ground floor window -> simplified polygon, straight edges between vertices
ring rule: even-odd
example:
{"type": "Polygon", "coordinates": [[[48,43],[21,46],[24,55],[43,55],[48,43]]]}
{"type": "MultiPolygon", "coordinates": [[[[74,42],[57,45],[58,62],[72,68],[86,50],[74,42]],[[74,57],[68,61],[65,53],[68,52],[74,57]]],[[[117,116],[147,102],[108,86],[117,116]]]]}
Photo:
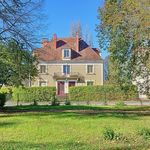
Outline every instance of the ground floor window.
{"type": "Polygon", "coordinates": [[[87,81],[87,86],[91,86],[94,85],[94,81],[87,81]]]}
{"type": "Polygon", "coordinates": [[[39,86],[43,87],[46,86],[47,86],[47,82],[45,81],[39,81],[39,86]]]}

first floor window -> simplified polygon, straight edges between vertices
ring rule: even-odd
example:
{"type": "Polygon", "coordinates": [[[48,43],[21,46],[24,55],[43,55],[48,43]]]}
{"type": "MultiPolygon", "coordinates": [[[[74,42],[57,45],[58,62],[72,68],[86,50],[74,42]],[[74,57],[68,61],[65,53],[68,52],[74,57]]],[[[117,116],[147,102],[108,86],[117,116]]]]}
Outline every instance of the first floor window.
{"type": "Polygon", "coordinates": [[[39,84],[39,86],[43,86],[41,87],[47,86],[47,82],[45,81],[40,81],[39,84]]]}
{"type": "Polygon", "coordinates": [[[93,65],[87,65],[87,73],[90,74],[94,73],[94,69],[93,65]]]}
{"type": "Polygon", "coordinates": [[[93,81],[87,81],[87,86],[91,86],[95,83],[93,81]]]}
{"type": "Polygon", "coordinates": [[[63,73],[66,74],[70,74],[70,65],[63,65],[63,73]]]}
{"type": "Polygon", "coordinates": [[[40,73],[46,73],[46,65],[40,65],[40,73]]]}

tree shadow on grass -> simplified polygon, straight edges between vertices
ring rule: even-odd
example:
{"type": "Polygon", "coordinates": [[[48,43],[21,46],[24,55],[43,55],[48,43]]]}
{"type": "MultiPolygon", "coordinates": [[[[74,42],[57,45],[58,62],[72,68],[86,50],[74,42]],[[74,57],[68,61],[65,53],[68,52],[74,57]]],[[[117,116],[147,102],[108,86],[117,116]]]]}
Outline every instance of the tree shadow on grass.
{"type": "Polygon", "coordinates": [[[94,119],[107,118],[113,118],[124,119],[139,120],[140,118],[138,115],[134,114],[128,114],[130,115],[126,114],[112,113],[101,113],[95,114],[79,113],[69,113],[66,112],[62,113],[51,113],[50,115],[55,118],[66,118],[81,119],[89,119],[87,118],[92,119],[90,118],[94,119]]]}
{"type": "Polygon", "coordinates": [[[53,112],[26,112],[7,114],[0,115],[0,119],[2,116],[2,118],[9,117],[18,117],[16,116],[23,117],[32,117],[36,118],[48,116],[55,118],[65,118],[82,119],[89,119],[87,118],[91,119],[108,118],[128,119],[135,120],[139,120],[141,116],[142,115],[134,114],[118,113],[99,112],[95,113],[91,112],[93,113],[81,111],[73,112],[67,112],[61,111],[55,112],[55,111],[53,112]]]}
{"type": "Polygon", "coordinates": [[[17,125],[19,123],[13,122],[0,122],[0,128],[12,127],[13,126],[17,125]]]}
{"type": "Polygon", "coordinates": [[[46,143],[29,143],[25,142],[9,141],[4,141],[0,143],[0,149],[5,150],[10,150],[8,149],[15,150],[34,150],[32,149],[37,150],[97,150],[94,145],[91,145],[87,143],[84,143],[76,141],[68,141],[60,142],[50,143],[52,142],[46,143]]]}
{"type": "Polygon", "coordinates": [[[67,141],[57,142],[51,143],[53,142],[43,143],[35,143],[12,141],[2,141],[0,144],[0,149],[5,150],[10,150],[8,149],[15,150],[49,150],[131,150],[136,149],[134,150],[148,149],[149,144],[145,145],[144,145],[141,143],[136,144],[138,145],[120,144],[122,145],[115,143],[117,144],[112,146],[111,142],[109,146],[107,144],[107,146],[101,143],[103,145],[98,145],[86,143],[81,142],[76,140],[76,141],[69,140],[67,141]]]}

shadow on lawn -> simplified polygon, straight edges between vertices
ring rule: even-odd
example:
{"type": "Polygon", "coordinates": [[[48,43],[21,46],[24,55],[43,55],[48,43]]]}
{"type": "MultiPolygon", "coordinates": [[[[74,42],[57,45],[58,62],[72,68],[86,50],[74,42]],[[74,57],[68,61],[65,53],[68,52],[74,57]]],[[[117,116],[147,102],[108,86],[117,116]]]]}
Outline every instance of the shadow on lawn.
{"type": "Polygon", "coordinates": [[[0,128],[4,128],[13,126],[19,124],[15,122],[0,122],[0,128]]]}
{"type": "Polygon", "coordinates": [[[76,141],[68,141],[51,143],[52,142],[46,143],[30,143],[26,142],[8,141],[4,141],[0,143],[0,149],[6,150],[11,149],[18,150],[22,149],[21,150],[33,149],[40,150],[72,150],[134,150],[132,149],[140,150],[144,148],[148,148],[148,145],[145,145],[143,148],[143,145],[139,143],[139,144],[132,146],[127,145],[129,144],[120,144],[115,146],[113,145],[112,147],[111,142],[109,147],[108,145],[106,146],[110,148],[105,148],[105,145],[102,144],[102,147],[98,146],[100,145],[90,144],[76,141]]]}
{"type": "Polygon", "coordinates": [[[36,118],[38,119],[46,116],[50,116],[51,118],[66,119],[64,118],[80,119],[92,119],[109,118],[113,118],[124,119],[139,120],[141,115],[139,116],[136,114],[128,114],[112,113],[92,113],[76,112],[64,112],[58,111],[60,112],[26,112],[18,113],[6,114],[0,115],[0,119],[2,116],[3,118],[8,117],[23,117],[36,118]]]}
{"type": "Polygon", "coordinates": [[[70,117],[71,118],[84,119],[89,117],[92,118],[113,117],[117,118],[126,119],[138,120],[140,116],[149,115],[150,115],[150,111],[147,112],[149,113],[142,113],[139,111],[130,110],[130,108],[127,112],[127,108],[129,107],[124,107],[119,109],[111,106],[104,106],[100,107],[92,106],[58,106],[40,105],[36,106],[30,105],[26,105],[28,106],[21,106],[5,107],[1,115],[0,114],[0,118],[3,117],[23,116],[34,117],[39,117],[46,116],[50,115],[56,118],[66,118],[70,117]]]}
{"type": "Polygon", "coordinates": [[[31,143],[23,142],[9,141],[5,142],[7,141],[3,142],[1,142],[0,145],[0,149],[6,150],[10,149],[19,150],[26,150],[30,149],[43,150],[57,150],[55,149],[60,150],[97,150],[94,145],[91,145],[89,144],[76,141],[65,141],[60,143],[56,142],[52,143],[51,142],[47,143],[31,143]]]}

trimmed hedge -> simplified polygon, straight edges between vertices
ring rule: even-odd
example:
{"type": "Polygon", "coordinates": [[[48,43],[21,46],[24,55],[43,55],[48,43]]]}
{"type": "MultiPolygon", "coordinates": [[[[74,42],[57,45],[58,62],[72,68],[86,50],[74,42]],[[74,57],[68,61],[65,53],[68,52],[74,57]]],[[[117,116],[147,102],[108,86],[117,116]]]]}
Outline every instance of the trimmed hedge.
{"type": "Polygon", "coordinates": [[[117,100],[118,101],[122,100],[126,100],[137,99],[138,98],[138,94],[137,89],[135,86],[129,86],[122,89],[118,86],[112,86],[108,85],[110,86],[82,86],[70,87],[69,92],[69,100],[72,101],[102,101],[104,102],[117,100]]]}
{"type": "Polygon", "coordinates": [[[29,87],[27,88],[21,87],[17,88],[14,88],[13,91],[13,100],[18,102],[22,101],[20,102],[32,102],[36,103],[34,102],[45,101],[52,101],[54,98],[56,94],[56,88],[54,87],[29,87]]]}
{"type": "Polygon", "coordinates": [[[0,93],[0,107],[3,107],[4,106],[6,101],[6,97],[4,93],[0,93]]]}

